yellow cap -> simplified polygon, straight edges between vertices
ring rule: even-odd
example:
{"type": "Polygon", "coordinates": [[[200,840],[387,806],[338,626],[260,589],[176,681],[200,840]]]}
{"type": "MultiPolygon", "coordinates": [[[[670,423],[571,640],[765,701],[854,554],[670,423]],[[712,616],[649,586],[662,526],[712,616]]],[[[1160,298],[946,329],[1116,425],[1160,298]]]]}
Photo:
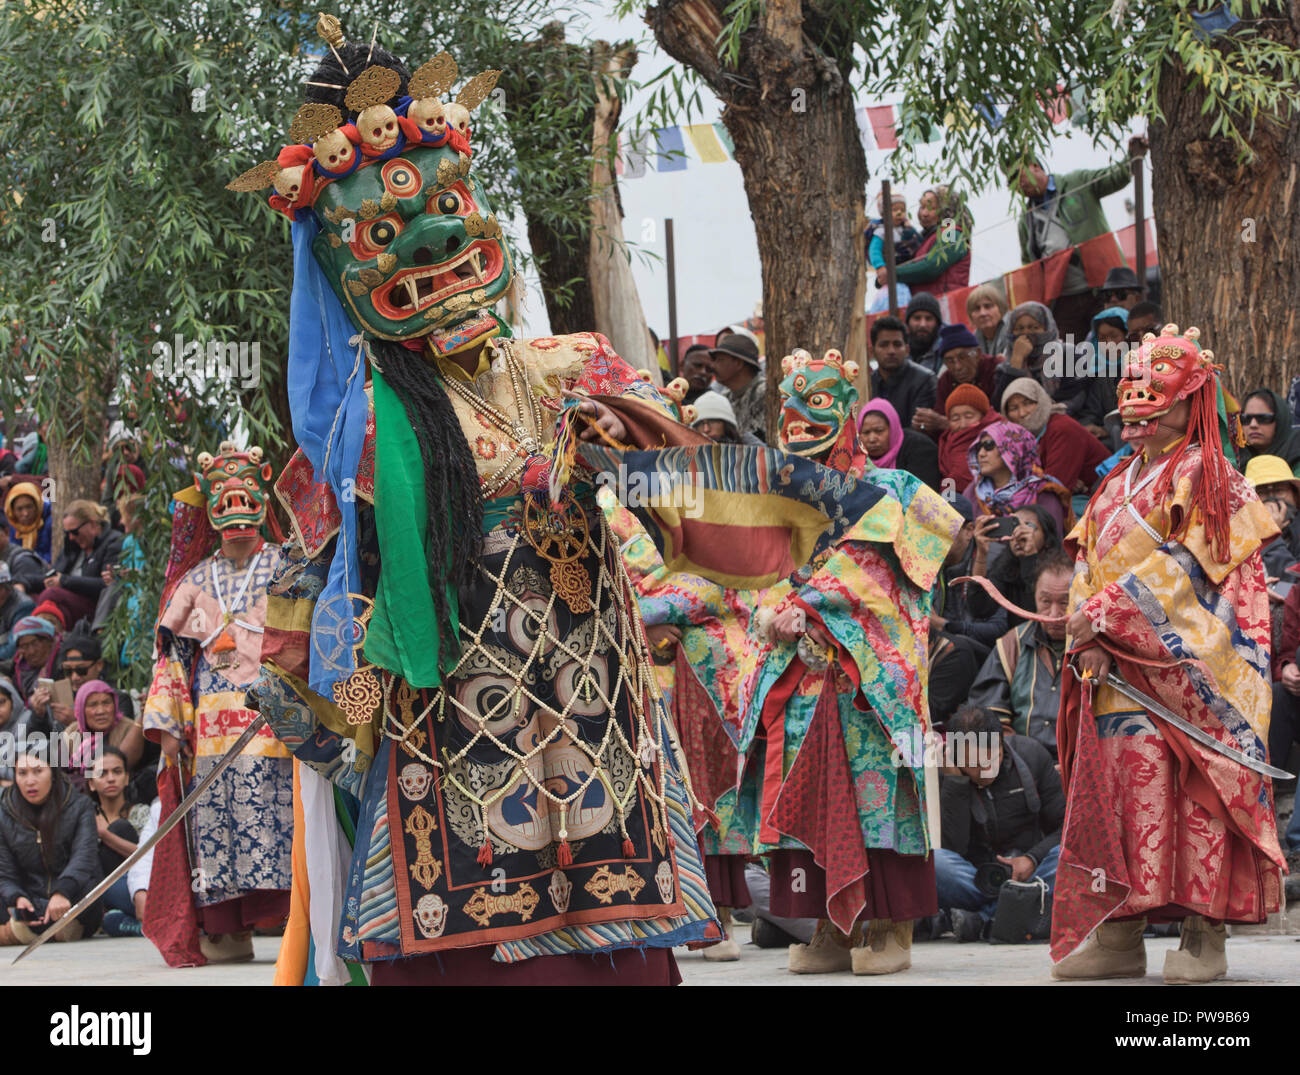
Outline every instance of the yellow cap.
{"type": "Polygon", "coordinates": [[[1300,487],[1300,483],[1284,459],[1273,455],[1258,455],[1248,461],[1245,472],[1246,479],[1254,488],[1288,481],[1300,487]]]}

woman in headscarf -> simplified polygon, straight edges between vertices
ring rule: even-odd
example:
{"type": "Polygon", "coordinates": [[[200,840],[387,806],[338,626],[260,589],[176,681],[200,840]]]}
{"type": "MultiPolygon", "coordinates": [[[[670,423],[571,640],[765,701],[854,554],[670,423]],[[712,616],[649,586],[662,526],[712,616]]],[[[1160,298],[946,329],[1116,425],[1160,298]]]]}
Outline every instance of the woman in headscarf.
{"type": "Polygon", "coordinates": [[[48,563],[52,556],[52,512],[49,504],[44,498],[38,485],[32,482],[19,482],[10,487],[5,499],[4,510],[9,526],[10,540],[24,548],[34,551],[48,563]]]}
{"type": "Polygon", "coordinates": [[[940,479],[937,446],[929,437],[916,431],[903,429],[896,410],[887,400],[877,399],[870,401],[862,407],[858,415],[858,437],[859,445],[876,468],[904,470],[916,476],[936,491],[940,491],[940,479]]]}
{"type": "Polygon", "coordinates": [[[1012,309],[1008,317],[1011,335],[1004,352],[1004,360],[996,369],[992,405],[1000,409],[1005,388],[1011,381],[1028,376],[1042,383],[1053,400],[1058,399],[1063,387],[1072,388],[1063,377],[1065,362],[1061,362],[1061,369],[1043,368],[1049,353],[1064,358],[1056,322],[1051,312],[1044,304],[1030,301],[1020,304],[1012,309]]]}
{"type": "MultiPolygon", "coordinates": [[[[12,738],[14,742],[24,739],[32,716],[12,680],[5,676],[0,675],[0,732],[12,738]]],[[[0,765],[0,785],[7,785],[13,782],[14,776],[11,756],[7,761],[0,765]]]]}
{"type": "Polygon", "coordinates": [[[1300,432],[1293,428],[1294,422],[1292,413],[1280,395],[1271,389],[1262,387],[1247,395],[1242,407],[1241,418],[1246,444],[1238,453],[1239,468],[1243,471],[1252,458],[1262,455],[1270,455],[1282,458],[1300,478],[1300,432]]]}
{"type": "Polygon", "coordinates": [[[937,296],[968,285],[971,258],[970,243],[971,218],[962,200],[945,184],[923,192],[917,218],[923,229],[921,243],[914,258],[896,266],[895,277],[915,294],[924,292],[937,296]]]}
{"type": "Polygon", "coordinates": [[[987,426],[969,450],[968,459],[972,481],[964,492],[978,513],[986,515],[1010,515],[1020,508],[1036,504],[1045,508],[1056,523],[1058,532],[1066,532],[1066,523],[1073,523],[1069,492],[1052,476],[1044,474],[1038,463],[1038,447],[1036,439],[1025,428],[1006,421],[999,421],[987,426]]]}
{"type": "Polygon", "coordinates": [[[959,385],[950,392],[945,402],[946,428],[939,438],[938,449],[941,482],[953,481],[953,488],[963,488],[970,480],[969,451],[983,429],[1001,418],[997,412],[991,409],[988,396],[975,385],[959,385]]]}
{"type": "Polygon", "coordinates": [[[145,741],[139,725],[123,715],[117,690],[104,681],[96,679],[85,682],[77,691],[74,707],[77,725],[65,730],[64,735],[70,749],[71,769],[83,782],[101,747],[114,746],[123,752],[132,770],[138,765],[144,752],[145,741]]]}
{"type": "Polygon", "coordinates": [[[1110,454],[1106,447],[1074,419],[1065,414],[1052,412],[1052,402],[1043,386],[1031,378],[1023,377],[1010,383],[1004,391],[1002,413],[1007,420],[1025,428],[1037,439],[1039,462],[1044,473],[1052,475],[1073,493],[1085,494],[1091,492],[1098,480],[1096,469],[1110,454]]]}
{"type": "MultiPolygon", "coordinates": [[[[1092,352],[1094,364],[1088,376],[1082,378],[1083,388],[1070,402],[1069,414],[1094,436],[1110,441],[1105,425],[1106,416],[1117,409],[1117,388],[1128,352],[1128,312],[1124,307],[1112,306],[1104,309],[1093,317],[1087,342],[1092,352]]],[[[1118,446],[1117,438],[1110,450],[1118,446]]]]}

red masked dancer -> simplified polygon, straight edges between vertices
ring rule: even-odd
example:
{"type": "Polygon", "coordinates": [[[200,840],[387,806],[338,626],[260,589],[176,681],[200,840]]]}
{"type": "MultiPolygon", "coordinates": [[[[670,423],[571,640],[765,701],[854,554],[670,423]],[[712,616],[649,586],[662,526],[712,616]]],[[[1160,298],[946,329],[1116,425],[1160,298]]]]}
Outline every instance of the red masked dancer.
{"type": "Polygon", "coordinates": [[[1258,923],[1280,907],[1282,857],[1276,832],[1270,778],[1257,770],[1265,758],[1270,709],[1268,600],[1260,549],[1277,531],[1266,510],[1225,458],[1218,420],[1219,384],[1211,352],[1198,348],[1199,331],[1166,324],[1159,337],[1147,334],[1119,385],[1119,410],[1134,456],[1108,476],[1066,542],[1077,554],[1068,625],[1074,666],[1065,669],[1057,743],[1068,800],[1054,908],[1052,938],[1053,978],[1064,979],[1143,977],[1147,968],[1142,933],[1148,922],[1183,921],[1180,947],[1165,957],[1166,982],[1206,982],[1226,975],[1225,922],[1258,923]],[[1112,675],[1229,749],[1218,753],[1115,686],[1112,675]]]}

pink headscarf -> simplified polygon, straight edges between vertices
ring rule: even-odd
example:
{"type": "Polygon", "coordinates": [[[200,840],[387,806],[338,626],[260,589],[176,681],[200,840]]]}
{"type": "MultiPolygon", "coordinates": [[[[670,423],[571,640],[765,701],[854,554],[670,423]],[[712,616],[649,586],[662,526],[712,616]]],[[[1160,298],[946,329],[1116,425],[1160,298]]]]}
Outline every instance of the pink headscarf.
{"type": "Polygon", "coordinates": [[[857,420],[857,427],[860,435],[863,420],[868,413],[876,412],[884,416],[889,426],[889,448],[880,458],[870,460],[874,466],[886,469],[893,468],[903,442],[903,432],[900,420],[896,410],[886,399],[872,399],[860,409],[857,420]]]}
{"type": "Polygon", "coordinates": [[[107,693],[112,697],[115,711],[115,718],[109,731],[123,719],[119,694],[113,687],[103,680],[91,680],[82,684],[75,697],[74,708],[77,725],[81,733],[81,741],[72,759],[72,767],[83,774],[96,758],[94,733],[88,729],[86,718],[86,705],[92,694],[107,693]]]}

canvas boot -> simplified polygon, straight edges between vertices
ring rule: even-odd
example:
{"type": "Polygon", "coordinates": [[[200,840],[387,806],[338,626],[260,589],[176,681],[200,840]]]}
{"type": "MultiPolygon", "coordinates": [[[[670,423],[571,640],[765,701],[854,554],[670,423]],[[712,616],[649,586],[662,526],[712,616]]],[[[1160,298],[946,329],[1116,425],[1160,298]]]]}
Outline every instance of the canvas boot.
{"type": "Polygon", "coordinates": [[[718,908],[718,916],[723,929],[723,937],[722,941],[703,950],[703,956],[705,960],[722,962],[739,960],[741,952],[740,947],[731,934],[731,913],[729,908],[718,908]]]}
{"type": "Polygon", "coordinates": [[[0,925],[0,946],[15,946],[21,943],[13,930],[11,922],[6,922],[0,925]]]}
{"type": "Polygon", "coordinates": [[[201,933],[199,941],[201,954],[211,963],[245,962],[253,959],[253,945],[250,931],[241,933],[209,936],[201,933]]]}
{"type": "Polygon", "coordinates": [[[860,926],[855,926],[851,936],[845,936],[828,920],[820,919],[810,944],[790,944],[788,969],[791,973],[802,974],[827,973],[850,970],[852,966],[850,950],[856,942],[854,938],[860,936],[860,926]]]}
{"type": "Polygon", "coordinates": [[[1147,964],[1142,934],[1146,926],[1146,919],[1128,921],[1104,922],[1090,935],[1083,946],[1052,967],[1051,976],[1058,980],[1077,980],[1145,977],[1147,964]]]}
{"type": "Polygon", "coordinates": [[[17,943],[25,945],[29,945],[37,939],[37,933],[26,923],[11,917],[10,922],[10,927],[17,943]]]}
{"type": "Polygon", "coordinates": [[[1183,922],[1179,948],[1166,954],[1163,972],[1164,982],[1171,984],[1184,984],[1208,982],[1224,978],[1227,970],[1226,949],[1226,927],[1223,923],[1213,924],[1201,916],[1188,916],[1183,922]]]}
{"type": "Polygon", "coordinates": [[[879,975],[896,973],[911,968],[911,953],[913,926],[913,920],[898,922],[883,919],[871,921],[866,932],[865,944],[851,950],[853,974],[858,975],[879,975]]]}

